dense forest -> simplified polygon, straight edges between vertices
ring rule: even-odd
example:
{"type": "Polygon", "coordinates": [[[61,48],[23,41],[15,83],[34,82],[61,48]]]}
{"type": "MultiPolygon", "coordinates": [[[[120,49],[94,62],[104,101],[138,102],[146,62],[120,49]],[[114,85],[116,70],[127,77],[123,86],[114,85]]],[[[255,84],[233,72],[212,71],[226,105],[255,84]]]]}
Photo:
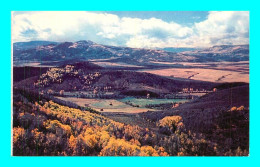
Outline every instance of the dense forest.
{"type": "MultiPolygon", "coordinates": [[[[155,122],[158,128],[152,129],[126,124],[114,121],[97,112],[94,112],[87,108],[69,107],[63,104],[59,104],[47,98],[35,98],[33,94],[25,91],[15,91],[14,96],[13,103],[13,155],[18,156],[57,156],[61,155],[66,156],[71,156],[75,155],[80,156],[205,156],[226,155],[230,156],[235,155],[239,156],[244,155],[248,155],[248,146],[242,146],[234,141],[226,142],[225,145],[220,145],[215,142],[207,138],[201,133],[194,133],[186,129],[182,116],[176,115],[167,116],[155,122]]],[[[234,107],[229,110],[222,112],[217,119],[216,135],[233,135],[238,132],[231,130],[235,128],[244,131],[248,131],[248,119],[244,118],[248,116],[248,109],[242,106],[238,108],[234,107]]],[[[248,144],[248,137],[244,139],[248,144]]]]}

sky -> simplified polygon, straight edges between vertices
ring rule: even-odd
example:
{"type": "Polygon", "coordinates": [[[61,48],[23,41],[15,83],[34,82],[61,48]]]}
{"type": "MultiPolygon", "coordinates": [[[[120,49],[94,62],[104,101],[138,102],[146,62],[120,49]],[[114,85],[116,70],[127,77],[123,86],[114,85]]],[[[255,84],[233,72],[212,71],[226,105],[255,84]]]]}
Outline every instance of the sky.
{"type": "Polygon", "coordinates": [[[232,45],[249,44],[249,11],[17,11],[12,13],[12,41],[17,42],[34,41],[38,40],[62,42],[68,41],[73,42],[81,40],[90,40],[99,44],[119,46],[124,46],[138,48],[154,48],[177,47],[209,47],[217,45],[232,45]]]}

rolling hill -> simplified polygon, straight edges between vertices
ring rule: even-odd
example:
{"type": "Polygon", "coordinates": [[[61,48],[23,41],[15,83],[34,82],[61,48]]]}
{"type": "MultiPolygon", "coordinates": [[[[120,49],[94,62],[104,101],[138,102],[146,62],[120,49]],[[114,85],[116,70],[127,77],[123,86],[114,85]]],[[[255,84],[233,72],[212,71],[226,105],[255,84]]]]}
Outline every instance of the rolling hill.
{"type": "Polygon", "coordinates": [[[83,60],[91,60],[95,59],[108,61],[119,62],[142,65],[147,64],[154,61],[162,62],[207,62],[230,61],[249,61],[249,49],[248,45],[231,45],[215,46],[211,48],[203,49],[197,49],[189,51],[178,52],[178,53],[161,50],[145,49],[124,47],[114,46],[110,46],[98,44],[91,41],[65,42],[59,43],[53,42],[33,41],[31,42],[26,42],[14,43],[13,50],[14,64],[18,64],[22,61],[34,61],[38,62],[51,61],[68,61],[72,60],[76,61],[83,60]]]}
{"type": "MultiPolygon", "coordinates": [[[[143,96],[147,94],[147,93],[151,93],[155,96],[159,96],[161,94],[165,94],[177,92],[182,90],[182,88],[191,87],[195,89],[201,89],[212,90],[212,88],[218,85],[214,83],[201,81],[180,79],[178,78],[170,78],[147,73],[130,71],[120,70],[110,70],[96,65],[89,62],[79,62],[65,65],[58,67],[49,68],[43,73],[39,73],[39,68],[31,68],[35,71],[27,76],[26,79],[21,81],[14,84],[14,87],[26,87],[30,89],[39,89],[47,91],[47,90],[51,89],[55,91],[93,91],[94,89],[102,91],[108,87],[110,91],[119,91],[120,93],[127,94],[137,95],[139,94],[143,96]]],[[[19,71],[20,67],[15,67],[14,74],[14,79],[18,80],[22,72],[19,71]]]]}
{"type": "Polygon", "coordinates": [[[230,150],[238,147],[249,150],[249,85],[231,84],[223,84],[217,92],[213,92],[199,98],[190,102],[185,103],[176,108],[170,110],[162,111],[150,111],[145,113],[141,113],[140,116],[146,119],[151,119],[154,123],[165,117],[174,115],[178,115],[182,117],[185,125],[188,130],[195,132],[204,134],[206,138],[223,146],[224,153],[230,150]]]}

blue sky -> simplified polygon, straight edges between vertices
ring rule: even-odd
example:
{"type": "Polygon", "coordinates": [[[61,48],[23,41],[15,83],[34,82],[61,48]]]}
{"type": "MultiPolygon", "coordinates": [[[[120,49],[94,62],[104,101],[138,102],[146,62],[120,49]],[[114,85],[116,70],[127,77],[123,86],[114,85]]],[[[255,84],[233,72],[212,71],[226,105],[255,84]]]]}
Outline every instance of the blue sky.
{"type": "Polygon", "coordinates": [[[29,41],[34,40],[43,40],[63,42],[67,41],[90,40],[100,44],[134,47],[140,48],[185,47],[207,47],[215,45],[238,44],[249,44],[249,11],[159,11],[83,11],[71,12],[62,11],[57,12],[53,11],[18,12],[13,12],[12,23],[12,38],[13,42],[29,41]]]}
{"type": "Polygon", "coordinates": [[[191,25],[195,23],[193,22],[199,22],[205,20],[206,20],[207,17],[209,12],[207,11],[148,11],[150,12],[144,11],[106,11],[106,13],[114,14],[120,17],[128,17],[135,18],[148,19],[154,17],[162,20],[167,22],[171,22],[171,21],[175,22],[179,24],[186,25],[191,25]]]}

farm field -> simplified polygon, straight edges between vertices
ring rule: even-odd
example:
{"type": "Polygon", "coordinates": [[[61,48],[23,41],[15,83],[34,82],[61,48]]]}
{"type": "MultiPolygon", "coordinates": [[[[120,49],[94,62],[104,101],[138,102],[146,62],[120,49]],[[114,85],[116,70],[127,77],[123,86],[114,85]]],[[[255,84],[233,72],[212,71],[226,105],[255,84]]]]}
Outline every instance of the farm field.
{"type": "Polygon", "coordinates": [[[158,75],[171,77],[180,78],[190,79],[197,80],[213,82],[221,83],[222,82],[244,82],[249,83],[249,74],[246,72],[228,70],[210,69],[200,68],[168,68],[164,69],[142,70],[138,71],[141,72],[145,72],[158,75]]]}
{"type": "Polygon", "coordinates": [[[185,99],[146,99],[140,98],[128,97],[121,99],[89,99],[85,98],[67,97],[60,97],[56,96],[56,98],[66,101],[69,101],[83,107],[90,107],[100,112],[104,112],[123,113],[138,113],[150,111],[154,111],[154,109],[147,108],[144,106],[149,105],[161,104],[170,103],[183,103],[189,101],[185,99]],[[128,102],[130,104],[125,104],[128,102]],[[139,106],[140,107],[135,107],[135,106],[139,106]]]}
{"type": "Polygon", "coordinates": [[[103,62],[99,61],[101,62],[94,62],[92,63],[100,66],[103,67],[141,67],[143,66],[139,66],[125,63],[122,63],[118,62],[120,63],[107,62],[103,62]]]}
{"type": "Polygon", "coordinates": [[[183,62],[149,62],[151,63],[163,65],[167,65],[170,67],[166,68],[156,69],[151,69],[139,70],[139,72],[145,72],[158,75],[172,77],[189,79],[205,81],[222,83],[220,82],[244,82],[249,83],[249,61],[242,61],[238,62],[207,62],[203,63],[183,62]],[[174,68],[169,66],[171,65],[179,65],[183,66],[179,68],[174,68]]]}
{"type": "Polygon", "coordinates": [[[87,99],[83,98],[67,97],[55,97],[57,98],[65,101],[69,101],[83,107],[85,107],[87,106],[92,108],[98,111],[103,112],[107,112],[122,113],[120,112],[127,113],[139,113],[143,112],[152,111],[152,109],[145,108],[141,107],[134,107],[126,104],[117,100],[113,99],[87,99]],[[103,109],[103,111],[100,110],[103,109]],[[111,104],[113,105],[110,105],[111,104]]]}
{"type": "Polygon", "coordinates": [[[183,103],[189,101],[185,99],[151,99],[137,98],[131,97],[127,97],[122,99],[121,99],[118,101],[125,102],[129,102],[134,105],[139,105],[141,107],[145,107],[147,105],[166,104],[164,103],[183,103]]]}

